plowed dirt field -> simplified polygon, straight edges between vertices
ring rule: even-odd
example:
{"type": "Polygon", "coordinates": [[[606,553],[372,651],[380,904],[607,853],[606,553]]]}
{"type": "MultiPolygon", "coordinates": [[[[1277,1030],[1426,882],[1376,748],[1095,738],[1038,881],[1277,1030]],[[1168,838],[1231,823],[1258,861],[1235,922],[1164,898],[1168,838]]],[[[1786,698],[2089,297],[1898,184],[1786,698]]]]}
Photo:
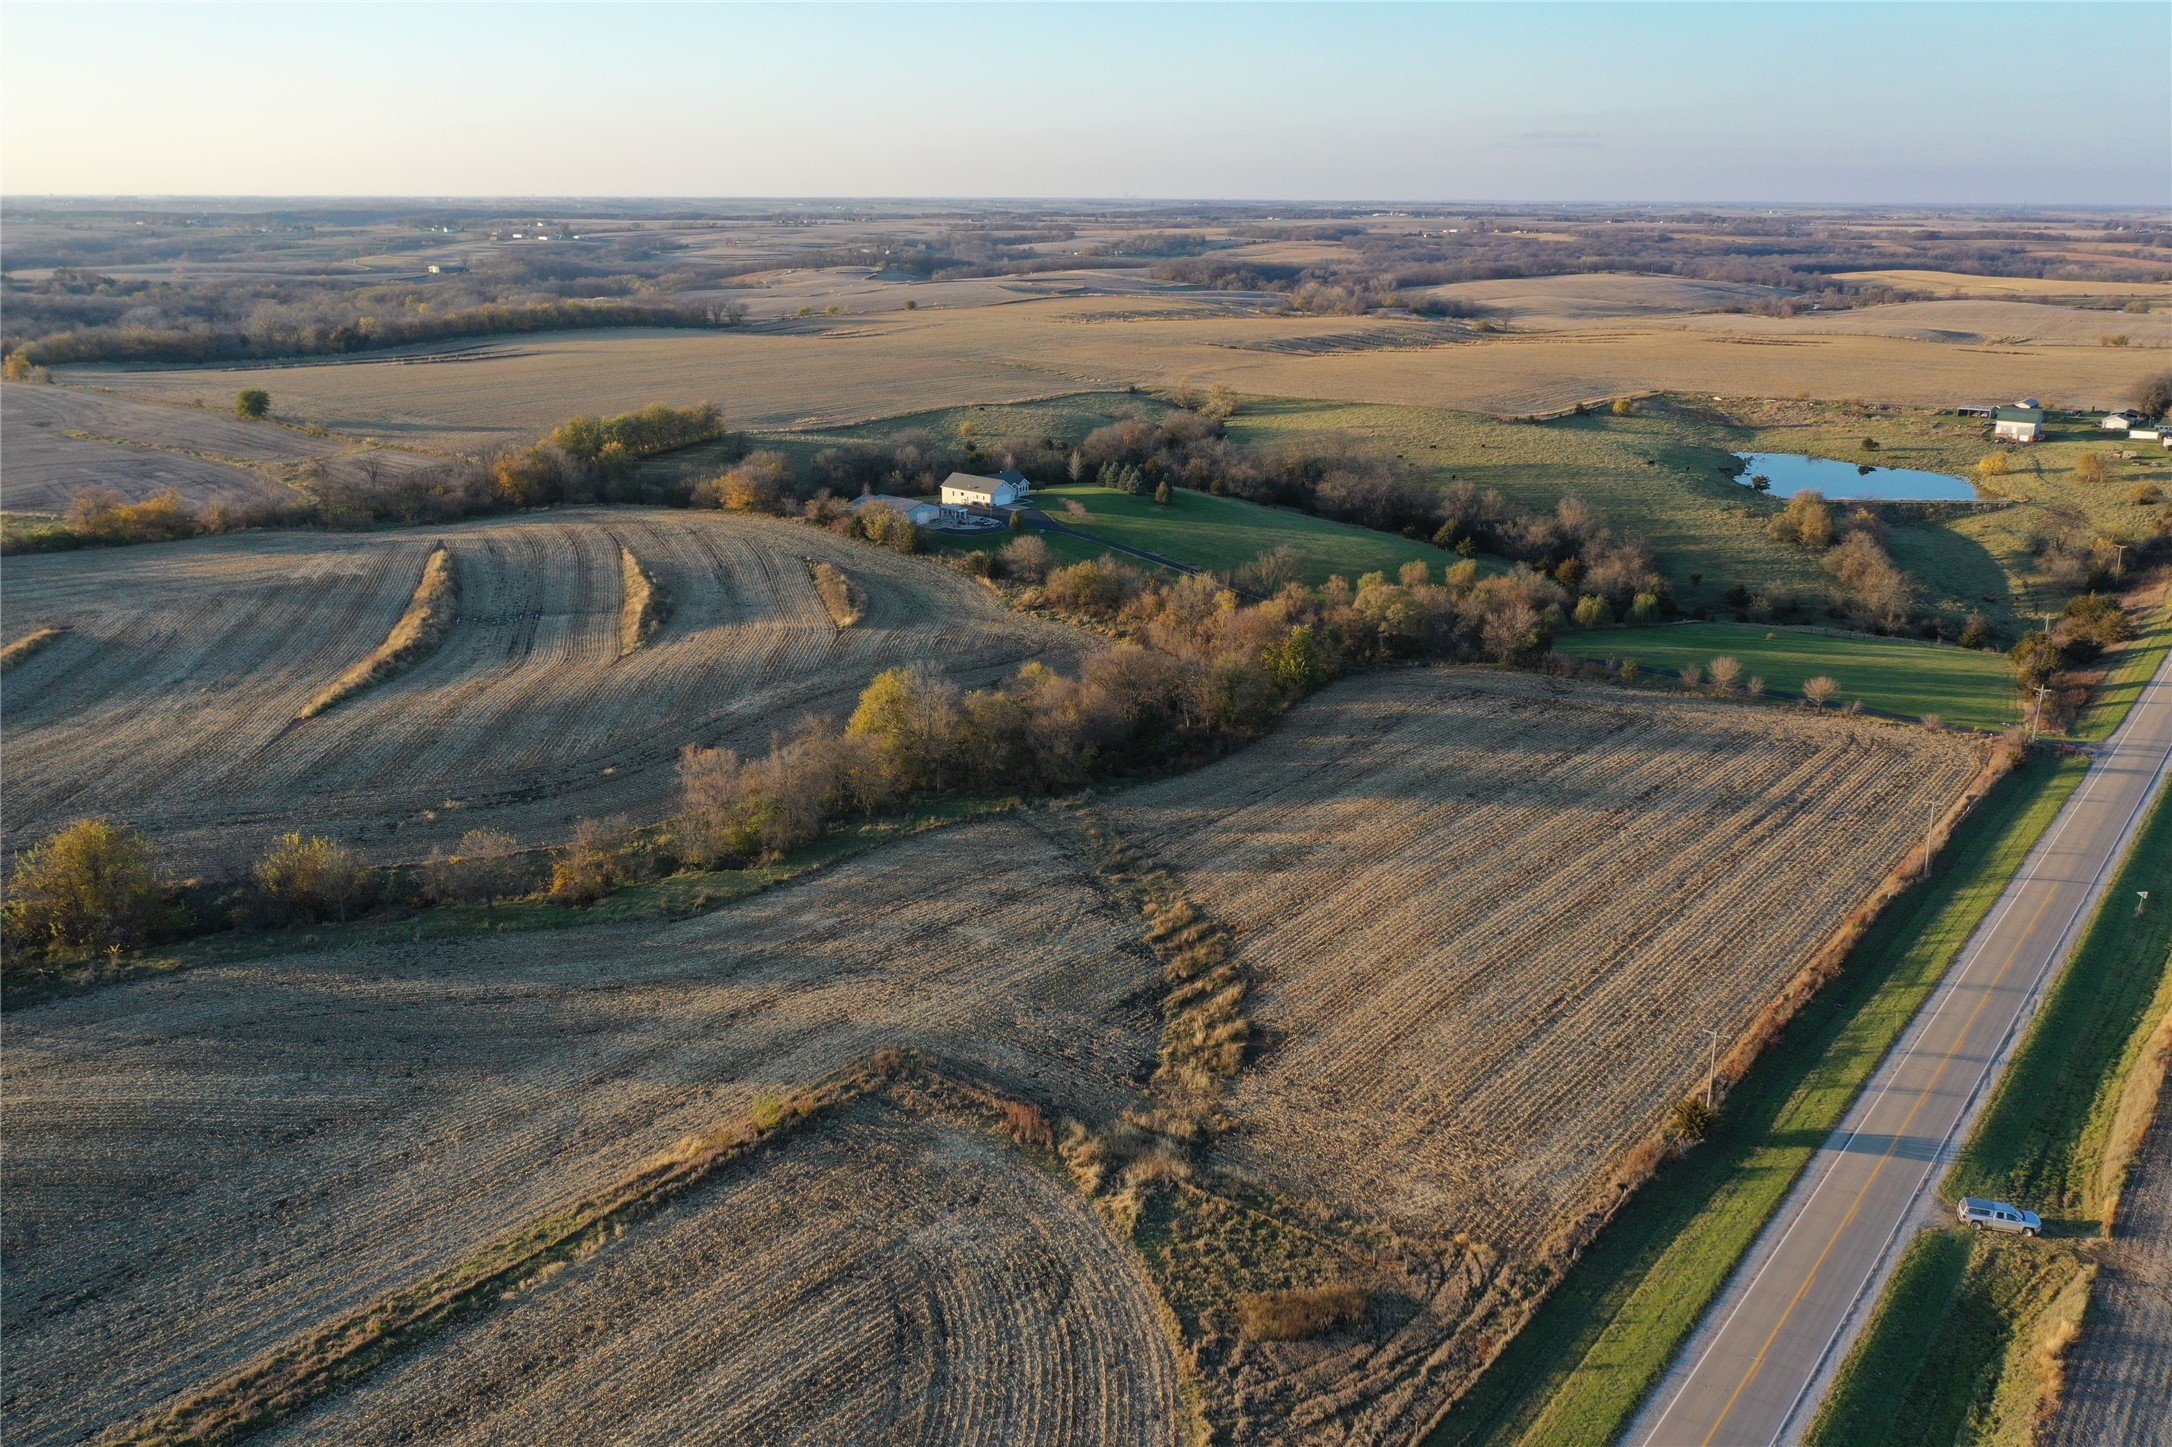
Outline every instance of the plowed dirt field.
{"type": "MultiPolygon", "coordinates": [[[[1152,1070],[1159,1038],[1159,968],[1132,913],[1085,871],[1078,848],[1006,818],[929,834],[688,922],[431,941],[409,947],[300,954],[124,985],[11,1013],[0,1085],[5,1104],[4,1330],[9,1356],[5,1418],[11,1443],[65,1443],[133,1419],[298,1334],[456,1262],[692,1135],[886,1046],[916,1047],[1095,1120],[1115,1115],[1152,1070]]],[[[712,1286],[774,1321],[792,1268],[784,1255],[712,1286]]],[[[933,1234],[966,1200],[906,1205],[918,1188],[901,1183],[890,1206],[870,1197],[857,1209],[933,1234]]],[[[988,1212],[1009,1222],[1039,1209],[1040,1187],[983,1176],[988,1212]]],[[[957,1397],[930,1390],[929,1411],[981,1413],[963,1379],[957,1397]]],[[[1133,1306],[1081,1301],[1051,1332],[1133,1306]]],[[[823,1188],[844,1201],[873,1188],[864,1170],[823,1188]]],[[[981,1245],[958,1239],[944,1268],[961,1272],[981,1245]]],[[[1079,1208],[1068,1205],[1033,1230],[1066,1233],[1079,1208]]],[[[970,1164],[915,1167],[956,1182],[978,1174],[970,1164]]],[[[1074,1258],[1082,1294],[1108,1271],[1074,1258]]],[[[991,1442],[1019,1423],[973,1415],[991,1442]]],[[[918,1303],[940,1303],[945,1285],[930,1280],[918,1303]]],[[[1137,1359],[1143,1393],[1159,1369],[1137,1359]]]]}
{"type": "Polygon", "coordinates": [[[233,865],[293,827],[346,839],[372,858],[420,858],[473,827],[501,827],[527,843],[558,841],[579,816],[658,817],[670,804],[677,750],[694,740],[759,753],[804,715],[845,713],[875,671],[917,662],[974,685],[1003,677],[1031,658],[1067,665],[1086,644],[1081,635],[1007,611],[974,582],[938,565],[838,539],[802,525],[736,515],[586,508],[422,531],[369,535],[249,534],[162,545],[10,559],[0,594],[12,634],[55,625],[71,631],[9,675],[5,801],[12,839],[27,844],[76,816],[113,814],[169,842],[186,869],[233,865]],[[296,716],[327,684],[381,643],[413,593],[427,553],[440,538],[452,553],[460,590],[459,616],[442,646],[415,666],[304,722],[296,716]],[[654,575],[672,598],[671,620],[640,649],[620,658],[621,544],[654,575]],[[848,630],[835,628],[809,576],[809,559],[843,566],[867,594],[867,615],[848,630]]]}

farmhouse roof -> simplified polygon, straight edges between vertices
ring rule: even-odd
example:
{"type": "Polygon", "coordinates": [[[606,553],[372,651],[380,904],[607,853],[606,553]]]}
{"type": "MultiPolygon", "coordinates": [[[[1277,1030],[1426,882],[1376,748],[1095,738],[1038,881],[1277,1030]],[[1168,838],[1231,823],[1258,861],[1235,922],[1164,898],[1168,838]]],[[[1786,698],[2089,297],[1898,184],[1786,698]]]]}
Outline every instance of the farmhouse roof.
{"type": "Polygon", "coordinates": [[[2042,408],[2010,406],[2003,406],[1995,409],[1994,420],[2000,422],[2013,422],[2042,424],[2046,418],[2042,408]]]}
{"type": "Polygon", "coordinates": [[[995,480],[1011,484],[1015,487],[1030,487],[1030,482],[1016,467],[1007,469],[995,475],[995,480]]]}
{"type": "Polygon", "coordinates": [[[958,472],[952,472],[941,485],[944,489],[975,494],[992,498],[997,488],[1004,484],[998,479],[958,472]]]}

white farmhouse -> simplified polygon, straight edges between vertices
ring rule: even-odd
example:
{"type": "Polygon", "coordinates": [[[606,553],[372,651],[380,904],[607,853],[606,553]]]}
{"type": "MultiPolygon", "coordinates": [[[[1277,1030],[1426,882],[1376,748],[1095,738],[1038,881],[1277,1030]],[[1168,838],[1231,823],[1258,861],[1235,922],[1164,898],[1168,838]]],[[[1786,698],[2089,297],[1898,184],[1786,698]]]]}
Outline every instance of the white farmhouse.
{"type": "Polygon", "coordinates": [[[981,507],[1006,508],[1024,504],[1030,495],[1030,483],[1014,470],[993,477],[954,472],[941,484],[940,501],[946,507],[981,507]]]}
{"type": "Polygon", "coordinates": [[[2045,433],[2045,414],[2040,407],[2002,407],[1995,408],[1993,434],[1999,441],[2036,442],[2043,440],[2045,433]]]}

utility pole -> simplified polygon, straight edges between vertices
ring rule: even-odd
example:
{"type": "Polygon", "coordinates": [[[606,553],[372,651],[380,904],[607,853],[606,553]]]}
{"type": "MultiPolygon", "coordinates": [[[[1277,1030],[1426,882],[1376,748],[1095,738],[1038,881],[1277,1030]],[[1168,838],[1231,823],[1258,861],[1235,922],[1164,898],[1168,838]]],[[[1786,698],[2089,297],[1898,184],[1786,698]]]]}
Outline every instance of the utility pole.
{"type": "Polygon", "coordinates": [[[1937,802],[1933,801],[1928,808],[1928,815],[1923,853],[1922,879],[1926,881],[1930,878],[1932,865],[1933,842],[1938,814],[1937,802]]]}
{"type": "Polygon", "coordinates": [[[2047,685],[2038,685],[2035,690],[2036,696],[2034,707],[2032,712],[2031,737],[2032,742],[2036,740],[2041,730],[2042,704],[2049,690],[2047,685]]]}
{"type": "Polygon", "coordinates": [[[1708,1110],[1716,1110],[1716,1056],[1720,1033],[1717,1028],[1707,1028],[1703,1031],[1709,1038],[1707,1090],[1706,1095],[1706,1103],[1708,1110]]]}
{"type": "Polygon", "coordinates": [[[2111,545],[2115,548],[2115,563],[2114,574],[2115,578],[2123,578],[2123,558],[2125,549],[2128,545],[2115,542],[2111,545]]]}

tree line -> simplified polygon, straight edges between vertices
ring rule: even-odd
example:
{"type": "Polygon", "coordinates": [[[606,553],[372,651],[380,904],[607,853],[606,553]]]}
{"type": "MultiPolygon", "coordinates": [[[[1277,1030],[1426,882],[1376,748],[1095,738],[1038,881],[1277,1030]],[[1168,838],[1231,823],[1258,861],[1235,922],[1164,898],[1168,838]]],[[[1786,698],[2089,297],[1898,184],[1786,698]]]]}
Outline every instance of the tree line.
{"type": "Polygon", "coordinates": [[[447,311],[412,311],[389,315],[259,315],[235,330],[206,327],[166,328],[126,325],[73,329],[19,342],[10,349],[6,363],[9,379],[18,379],[31,368],[84,363],[141,363],[184,364],[302,356],[340,355],[448,339],[612,327],[724,328],[744,323],[746,306],[738,301],[675,302],[537,301],[515,304],[494,303],[447,311]]]}

